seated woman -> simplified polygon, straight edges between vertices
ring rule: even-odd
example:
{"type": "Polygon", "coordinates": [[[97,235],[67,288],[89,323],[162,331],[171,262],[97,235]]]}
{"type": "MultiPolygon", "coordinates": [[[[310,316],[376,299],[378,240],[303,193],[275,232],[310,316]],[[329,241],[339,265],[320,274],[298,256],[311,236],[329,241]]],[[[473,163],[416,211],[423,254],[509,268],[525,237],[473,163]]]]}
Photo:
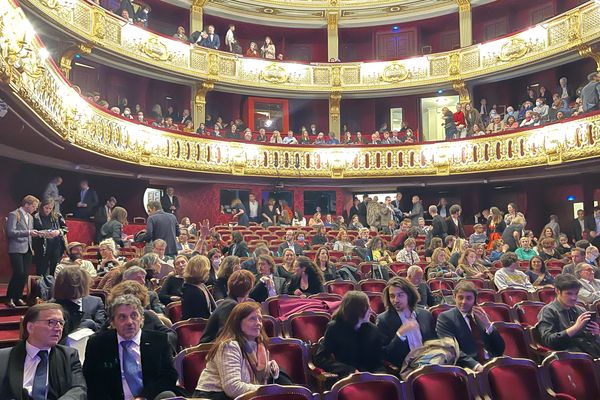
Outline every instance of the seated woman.
{"type": "Polygon", "coordinates": [[[221,332],[233,308],[238,304],[249,300],[249,294],[255,284],[255,276],[250,271],[244,270],[237,270],[232,273],[227,282],[227,288],[228,296],[220,302],[215,310],[211,315],[199,343],[211,343],[215,341],[217,337],[221,332]]]}
{"type": "Polygon", "coordinates": [[[540,256],[533,256],[529,261],[529,268],[525,273],[528,277],[533,286],[553,285],[554,279],[550,273],[546,269],[545,263],[540,256]]]}
{"type": "Polygon", "coordinates": [[[382,337],[383,343],[384,359],[394,365],[401,367],[405,358],[410,351],[420,347],[428,340],[437,339],[434,319],[430,312],[417,306],[419,295],[416,289],[406,278],[394,277],[388,283],[383,292],[383,301],[387,310],[377,317],[377,327],[382,337]]]}
{"type": "Polygon", "coordinates": [[[177,238],[176,248],[179,255],[180,254],[186,254],[190,255],[193,253],[194,247],[195,246],[190,243],[189,242],[189,233],[187,229],[180,229],[180,234],[177,238]]]}
{"type": "Polygon", "coordinates": [[[193,397],[216,400],[234,399],[244,394],[255,390],[279,378],[279,367],[275,361],[269,359],[269,353],[267,347],[268,338],[263,328],[260,304],[251,302],[244,302],[236,305],[233,309],[223,329],[206,357],[206,366],[199,378],[193,397]]]}
{"type": "Polygon", "coordinates": [[[257,281],[250,293],[250,298],[260,303],[266,300],[267,298],[282,294],[286,282],[286,278],[281,277],[276,274],[275,262],[271,256],[266,254],[264,254],[257,257],[256,263],[258,272],[257,281]]]}
{"type": "Polygon", "coordinates": [[[471,248],[465,250],[460,259],[459,262],[458,270],[460,270],[463,276],[467,278],[473,278],[486,279],[493,280],[494,274],[482,265],[477,262],[477,258],[476,251],[471,248]]]}
{"type": "Polygon", "coordinates": [[[431,261],[431,258],[435,249],[439,248],[443,248],[443,242],[441,238],[437,237],[433,237],[430,242],[429,245],[425,251],[425,257],[426,261],[431,261]]]}
{"type": "MultiPolygon", "coordinates": [[[[218,248],[211,248],[206,255],[210,262],[210,266],[209,277],[206,285],[214,285],[217,281],[218,269],[219,271],[221,263],[223,260],[223,256],[221,252],[218,248]]],[[[236,257],[238,256],[233,256],[236,257]]]]}
{"type": "Polygon", "coordinates": [[[223,250],[229,255],[234,255],[238,257],[249,257],[249,253],[247,245],[245,241],[241,232],[237,231],[233,231],[232,236],[231,242],[228,247],[223,250]]]}
{"type": "Polygon", "coordinates": [[[335,280],[336,279],[341,278],[335,267],[330,260],[329,250],[325,247],[320,247],[315,255],[314,262],[318,267],[322,273],[325,281],[335,280]]]}
{"type": "Polygon", "coordinates": [[[140,267],[145,270],[146,274],[145,279],[145,285],[150,291],[157,287],[159,282],[158,278],[159,272],[161,268],[161,264],[160,259],[158,255],[154,253],[145,253],[140,259],[140,267]]]}
{"type": "Polygon", "coordinates": [[[319,343],[314,359],[315,365],[329,372],[335,373],[341,378],[356,372],[379,372],[383,369],[382,358],[382,343],[376,326],[369,321],[371,314],[368,297],[365,293],[357,291],[349,291],[344,296],[340,305],[326,329],[324,337],[319,343]]]}
{"type": "Polygon", "coordinates": [[[524,261],[528,261],[532,258],[537,255],[537,251],[531,247],[531,243],[529,237],[524,236],[519,239],[519,248],[516,249],[515,254],[517,255],[518,259],[524,261]]]}
{"type": "Polygon", "coordinates": [[[209,318],[210,314],[215,310],[216,306],[215,302],[213,298],[205,284],[209,276],[209,260],[204,256],[198,255],[191,258],[185,268],[183,273],[184,283],[182,287],[182,319],[197,318],[209,318]]]}
{"type": "Polygon", "coordinates": [[[187,255],[180,255],[175,258],[173,265],[175,270],[167,276],[158,291],[158,295],[161,302],[165,305],[169,304],[171,302],[180,300],[182,293],[182,288],[184,281],[183,276],[183,272],[188,261],[187,255]]]}
{"type": "Polygon", "coordinates": [[[305,227],[307,222],[306,223],[306,219],[298,212],[300,211],[294,211],[293,215],[292,224],[293,227],[305,227]]]}
{"type": "Polygon", "coordinates": [[[227,256],[220,263],[216,277],[216,281],[213,285],[212,293],[213,297],[216,301],[226,298],[228,296],[227,287],[227,283],[229,278],[233,273],[233,272],[241,269],[241,266],[239,257],[233,256],[227,256]]]}
{"type": "Polygon", "coordinates": [[[357,214],[354,214],[352,218],[350,223],[348,226],[348,230],[353,230],[357,231],[363,228],[364,226],[360,223],[359,218],[357,214]]]}
{"type": "Polygon", "coordinates": [[[432,261],[428,266],[425,271],[428,279],[441,278],[446,278],[459,280],[460,276],[453,265],[448,262],[447,254],[444,248],[439,248],[434,251],[432,257],[432,261]]]}
{"type": "Polygon", "coordinates": [[[325,227],[321,225],[317,225],[314,233],[311,239],[311,245],[323,245],[327,243],[328,241],[326,234],[325,227]]]}
{"type": "Polygon", "coordinates": [[[324,223],[322,219],[321,214],[320,212],[316,212],[313,216],[313,217],[309,219],[308,226],[310,227],[314,227],[318,225],[324,225],[324,223]]]}
{"type": "Polygon", "coordinates": [[[197,236],[198,232],[196,228],[196,224],[191,222],[189,217],[184,217],[181,219],[180,226],[180,231],[181,229],[185,229],[188,231],[189,235],[193,237],[197,236]]]}
{"type": "Polygon", "coordinates": [[[477,258],[476,261],[480,264],[487,268],[491,267],[492,263],[487,255],[487,252],[486,245],[482,243],[478,243],[480,244],[475,244],[473,247],[475,250],[477,258]]]}
{"type": "Polygon", "coordinates": [[[562,233],[560,234],[559,235],[559,244],[556,250],[564,257],[569,255],[568,254],[571,252],[572,248],[573,247],[569,244],[567,235],[563,233],[562,233]]]}
{"type": "Polygon", "coordinates": [[[67,266],[58,273],[54,284],[52,302],[59,304],[63,307],[64,312],[65,324],[63,331],[65,336],[76,330],[83,328],[88,328],[94,331],[98,331],[102,327],[106,320],[105,308],[102,301],[99,297],[89,295],[90,288],[92,279],[89,273],[77,266],[67,266]]]}
{"type": "Polygon", "coordinates": [[[294,264],[294,275],[289,279],[286,292],[291,295],[303,296],[307,296],[324,292],[323,282],[324,282],[321,270],[307,257],[303,256],[296,257],[294,264]]]}
{"type": "Polygon", "coordinates": [[[278,265],[277,266],[277,272],[278,276],[282,277],[288,280],[294,275],[294,267],[296,256],[294,250],[290,248],[288,248],[283,251],[282,255],[283,263],[278,265]]]}
{"type": "Polygon", "coordinates": [[[119,267],[121,263],[118,258],[118,251],[115,244],[114,240],[111,238],[102,240],[99,245],[99,251],[101,260],[97,267],[98,276],[102,276],[114,268],[119,267]]]}
{"type": "Polygon", "coordinates": [[[374,236],[370,241],[367,247],[367,253],[366,255],[367,261],[373,261],[377,262],[381,265],[390,265],[393,261],[389,252],[385,249],[386,247],[384,240],[378,236],[374,236]]]}
{"type": "Polygon", "coordinates": [[[399,262],[405,263],[409,265],[413,265],[419,262],[420,260],[418,253],[415,251],[416,245],[416,241],[412,238],[407,238],[404,243],[404,248],[396,254],[396,261],[399,262]]]}
{"type": "Polygon", "coordinates": [[[551,259],[559,260],[564,257],[556,250],[557,244],[556,240],[554,238],[550,238],[546,237],[546,238],[540,240],[538,247],[542,249],[538,251],[540,256],[544,262],[546,262],[551,259]]]}
{"type": "Polygon", "coordinates": [[[417,265],[413,265],[408,268],[407,272],[407,278],[410,283],[414,286],[419,294],[418,304],[425,307],[430,307],[436,305],[437,302],[431,291],[431,290],[427,284],[423,279],[424,274],[423,269],[417,265]]]}
{"type": "Polygon", "coordinates": [[[110,215],[110,219],[102,226],[100,231],[103,238],[105,239],[109,238],[113,239],[116,244],[122,247],[124,246],[124,241],[123,226],[127,224],[127,211],[123,208],[118,206],[113,208],[110,215]]]}
{"type": "Polygon", "coordinates": [[[341,229],[343,230],[340,230],[337,236],[336,240],[333,245],[333,250],[336,251],[341,251],[345,253],[350,252],[351,252],[354,247],[354,246],[350,240],[349,236],[347,232],[348,231],[341,229]]]}
{"type": "Polygon", "coordinates": [[[469,246],[469,242],[467,240],[457,237],[453,245],[450,256],[448,260],[453,266],[459,265],[459,260],[461,256],[464,252],[469,246]]]}

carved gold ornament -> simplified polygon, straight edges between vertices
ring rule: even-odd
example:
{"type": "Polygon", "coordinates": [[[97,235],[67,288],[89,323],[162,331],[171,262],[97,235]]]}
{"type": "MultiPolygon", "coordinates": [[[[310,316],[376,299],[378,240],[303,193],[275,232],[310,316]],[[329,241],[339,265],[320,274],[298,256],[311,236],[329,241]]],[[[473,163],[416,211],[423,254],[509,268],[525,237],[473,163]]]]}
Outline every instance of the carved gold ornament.
{"type": "Polygon", "coordinates": [[[507,62],[516,60],[524,56],[529,51],[530,47],[525,40],[518,38],[512,38],[501,47],[499,56],[498,57],[500,61],[507,62]]]}
{"type": "Polygon", "coordinates": [[[407,79],[410,75],[410,73],[405,66],[401,64],[394,63],[385,67],[381,76],[380,75],[380,80],[390,83],[394,83],[401,82],[407,79]]]}
{"type": "Polygon", "coordinates": [[[153,37],[140,44],[139,45],[140,50],[149,57],[157,61],[171,61],[174,57],[172,53],[168,50],[167,46],[158,39],[153,37]]]}
{"type": "Polygon", "coordinates": [[[285,69],[281,66],[277,64],[273,63],[263,69],[260,73],[259,78],[267,82],[277,84],[282,84],[288,82],[289,78],[289,75],[285,69]]]}

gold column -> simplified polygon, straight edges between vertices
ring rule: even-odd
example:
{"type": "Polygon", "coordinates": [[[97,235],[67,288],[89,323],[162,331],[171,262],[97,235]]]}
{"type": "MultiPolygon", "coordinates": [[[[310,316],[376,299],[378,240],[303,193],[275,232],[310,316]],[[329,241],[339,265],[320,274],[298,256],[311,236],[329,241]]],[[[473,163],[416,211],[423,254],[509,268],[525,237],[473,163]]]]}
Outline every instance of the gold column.
{"type": "Polygon", "coordinates": [[[80,43],[82,44],[76,44],[69,47],[61,53],[60,64],[60,68],[67,80],[70,80],[70,72],[72,68],[72,63],[73,57],[77,54],[90,55],[92,48],[92,44],[86,43],[87,44],[80,43]]]}
{"type": "Polygon", "coordinates": [[[203,7],[208,0],[193,0],[192,5],[190,11],[190,31],[188,36],[192,34],[193,32],[198,31],[202,31],[203,27],[203,7]]]}
{"type": "Polygon", "coordinates": [[[459,19],[460,41],[460,46],[463,47],[469,46],[473,44],[472,27],[472,23],[471,4],[470,0],[456,0],[458,4],[459,8],[459,19]]]}
{"type": "Polygon", "coordinates": [[[335,59],[339,59],[339,41],[338,30],[339,12],[331,12],[327,14],[327,28],[328,50],[328,60],[335,59]]]}
{"type": "Polygon", "coordinates": [[[193,103],[193,107],[192,116],[196,129],[200,123],[205,123],[206,113],[206,96],[208,92],[214,89],[214,83],[210,81],[207,81],[197,84],[192,90],[195,92],[192,92],[194,98],[193,103]]]}
{"type": "Polygon", "coordinates": [[[469,103],[471,102],[470,92],[469,89],[466,84],[463,80],[457,80],[453,82],[453,89],[458,93],[459,97],[459,104],[463,105],[464,106],[469,103]]]}
{"type": "Polygon", "coordinates": [[[585,58],[589,57],[593,59],[596,63],[597,67],[597,71],[600,72],[600,52],[599,52],[588,45],[583,45],[578,47],[578,51],[581,57],[585,58]]]}
{"type": "Polygon", "coordinates": [[[341,129],[340,116],[340,112],[341,92],[332,92],[329,97],[329,131],[336,134],[337,139],[341,141],[340,134],[341,129]]]}

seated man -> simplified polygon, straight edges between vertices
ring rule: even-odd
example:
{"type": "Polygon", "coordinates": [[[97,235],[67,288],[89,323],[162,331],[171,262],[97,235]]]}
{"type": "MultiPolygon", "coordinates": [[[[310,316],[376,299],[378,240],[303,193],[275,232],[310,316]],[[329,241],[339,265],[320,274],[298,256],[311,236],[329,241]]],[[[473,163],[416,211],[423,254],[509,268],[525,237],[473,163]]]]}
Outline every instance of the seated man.
{"type": "Polygon", "coordinates": [[[160,332],[141,330],[144,319],[144,311],[140,302],[135,296],[127,294],[115,298],[108,308],[109,317],[114,328],[94,335],[88,340],[83,372],[88,385],[88,400],[100,400],[163,399],[176,396],[174,392],[178,373],[174,369],[170,346],[166,335],[160,332]]]}
{"type": "Polygon", "coordinates": [[[518,264],[518,258],[516,254],[511,252],[507,252],[500,257],[500,261],[503,267],[494,274],[494,282],[498,290],[509,288],[523,289],[531,292],[535,292],[535,289],[531,283],[527,275],[521,271],[517,270],[518,264]]]}
{"type": "Polygon", "coordinates": [[[556,277],[555,284],[556,299],[543,307],[538,316],[538,321],[536,328],[541,338],[541,344],[554,350],[560,351],[581,352],[589,354],[594,358],[600,357],[600,325],[592,317],[595,313],[590,312],[576,305],[578,300],[578,295],[582,284],[571,274],[561,274],[556,277]]]}
{"type": "Polygon", "coordinates": [[[413,265],[408,268],[406,272],[408,281],[415,287],[419,295],[418,305],[426,307],[430,307],[436,305],[436,300],[433,295],[431,290],[423,278],[424,274],[423,269],[417,265],[413,265]]]}
{"type": "Polygon", "coordinates": [[[75,242],[70,242],[67,247],[67,253],[68,257],[63,258],[57,266],[55,270],[55,277],[65,266],[78,266],[87,271],[93,279],[97,276],[97,272],[95,267],[89,260],[85,260],[82,258],[85,245],[83,243],[75,242]]]}
{"type": "Polygon", "coordinates": [[[53,399],[86,400],[86,387],[77,350],[57,344],[61,338],[65,322],[62,307],[54,303],[43,303],[30,307],[26,313],[21,324],[22,338],[13,348],[0,349],[0,399],[53,399]]]}
{"type": "Polygon", "coordinates": [[[387,310],[379,315],[376,323],[383,340],[384,359],[400,368],[405,358],[410,351],[422,346],[425,341],[437,338],[434,319],[430,312],[422,308],[416,308],[419,297],[417,290],[406,278],[394,277],[388,283],[383,292],[383,300],[387,310]]]}
{"type": "Polygon", "coordinates": [[[293,250],[296,255],[303,255],[303,249],[301,245],[294,240],[294,230],[287,230],[285,236],[285,241],[279,245],[278,250],[278,255],[281,257],[285,249],[289,248],[293,250]]]}
{"type": "Polygon", "coordinates": [[[453,337],[457,340],[460,350],[458,365],[465,368],[469,368],[475,371],[481,371],[485,362],[491,358],[500,356],[504,353],[505,344],[499,333],[494,329],[488,316],[482,308],[476,305],[477,289],[472,282],[461,281],[454,288],[453,295],[457,306],[440,314],[437,320],[436,330],[439,337],[453,337]]]}
{"type": "Polygon", "coordinates": [[[581,284],[581,290],[580,288],[578,300],[586,304],[591,304],[600,298],[600,280],[594,278],[594,269],[592,265],[582,262],[577,265],[575,269],[575,274],[581,284]]]}

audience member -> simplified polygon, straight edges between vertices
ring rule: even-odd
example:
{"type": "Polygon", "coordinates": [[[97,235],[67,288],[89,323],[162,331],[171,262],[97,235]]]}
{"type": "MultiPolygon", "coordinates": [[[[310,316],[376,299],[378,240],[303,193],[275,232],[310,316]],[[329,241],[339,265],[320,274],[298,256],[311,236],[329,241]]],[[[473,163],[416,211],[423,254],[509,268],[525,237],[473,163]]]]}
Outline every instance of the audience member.
{"type": "Polygon", "coordinates": [[[600,280],[594,278],[594,268],[590,265],[584,262],[581,262],[575,268],[575,275],[578,279],[581,285],[578,297],[579,301],[585,304],[593,304],[595,301],[600,299],[600,280]]]}
{"type": "Polygon", "coordinates": [[[498,290],[509,288],[523,289],[532,292],[536,291],[529,278],[524,272],[518,270],[518,259],[515,253],[507,252],[500,257],[500,261],[503,267],[497,271],[494,276],[494,283],[498,290]]]}
{"type": "Polygon", "coordinates": [[[254,300],[260,303],[266,300],[267,298],[283,294],[284,286],[286,282],[286,279],[277,275],[277,272],[273,258],[267,254],[257,256],[257,265],[258,273],[256,283],[250,292],[249,297],[254,300]]]}
{"type": "Polygon", "coordinates": [[[297,256],[294,265],[294,274],[289,278],[287,286],[287,294],[301,296],[306,296],[324,292],[323,284],[324,280],[321,270],[308,258],[304,256],[297,256]]]}
{"type": "Polygon", "coordinates": [[[179,301],[182,296],[182,287],[184,282],[183,273],[188,261],[187,255],[178,255],[173,262],[174,271],[167,275],[158,292],[157,293],[161,302],[166,305],[174,301],[179,301]]]}
{"type": "Polygon", "coordinates": [[[532,257],[529,261],[529,269],[524,273],[528,276],[531,283],[534,287],[549,285],[551,285],[554,283],[554,279],[551,274],[547,271],[545,263],[541,257],[536,255],[532,257]]]}
{"type": "Polygon", "coordinates": [[[56,176],[50,180],[45,189],[42,195],[42,200],[46,199],[50,199],[54,200],[55,209],[56,213],[60,213],[60,205],[64,202],[65,198],[60,194],[58,186],[62,185],[63,181],[62,177],[56,176]]]}
{"type": "Polygon", "coordinates": [[[178,197],[174,195],[174,187],[170,186],[166,188],[166,189],[163,195],[161,196],[160,201],[162,209],[165,213],[177,214],[177,211],[180,207],[178,197]]]}
{"type": "Polygon", "coordinates": [[[88,220],[94,213],[95,210],[99,203],[98,198],[96,191],[90,188],[87,180],[82,180],[80,183],[80,194],[79,201],[76,206],[77,207],[74,213],[74,217],[76,218],[88,220]]]}
{"type": "Polygon", "coordinates": [[[36,269],[36,274],[40,276],[53,275],[57,264],[65,250],[65,236],[68,230],[67,226],[61,214],[56,211],[54,200],[50,198],[46,198],[42,200],[37,212],[33,218],[33,228],[40,234],[32,239],[32,247],[36,269]]]}
{"type": "Polygon", "coordinates": [[[56,276],[61,270],[68,266],[77,266],[88,273],[93,278],[95,278],[97,274],[96,268],[94,266],[91,261],[83,259],[83,254],[85,247],[84,243],[76,242],[70,242],[67,246],[67,257],[63,258],[60,262],[56,267],[54,275],[56,276]]]}
{"type": "Polygon", "coordinates": [[[214,300],[206,285],[209,275],[210,263],[207,257],[200,255],[196,255],[189,260],[183,272],[184,282],[182,286],[182,294],[181,298],[182,304],[182,319],[195,318],[208,318],[215,309],[216,305],[214,300]]]}
{"type": "Polygon", "coordinates": [[[156,201],[150,201],[148,204],[149,216],[147,221],[146,232],[144,237],[144,241],[151,242],[158,239],[163,239],[166,243],[166,255],[172,257],[177,255],[176,237],[180,234],[179,224],[174,214],[166,213],[163,209],[160,202],[156,201]]]}
{"type": "Polygon", "coordinates": [[[101,232],[103,225],[109,221],[111,216],[112,211],[115,207],[117,203],[116,197],[112,196],[106,200],[105,205],[97,208],[94,218],[94,222],[96,230],[95,240],[97,244],[104,238],[101,232]]]}

